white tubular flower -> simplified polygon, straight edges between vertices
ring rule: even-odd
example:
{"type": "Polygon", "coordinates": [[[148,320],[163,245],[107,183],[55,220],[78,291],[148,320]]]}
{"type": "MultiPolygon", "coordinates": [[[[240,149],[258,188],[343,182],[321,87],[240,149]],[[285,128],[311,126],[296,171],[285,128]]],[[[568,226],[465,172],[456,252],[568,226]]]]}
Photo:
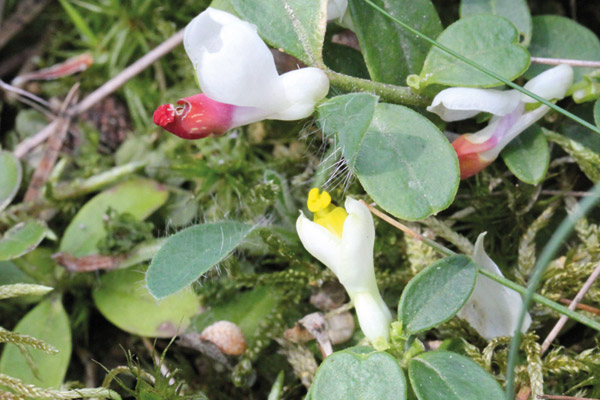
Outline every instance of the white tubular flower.
{"type": "Polygon", "coordinates": [[[195,68],[198,82],[204,93],[178,100],[179,107],[168,104],[160,106],[154,113],[154,123],[184,139],[197,139],[209,136],[218,136],[235,127],[266,119],[293,120],[305,118],[313,113],[316,103],[327,95],[330,84],[325,73],[317,68],[305,68],[289,72],[280,76],[277,72],[273,56],[267,46],[259,36],[254,25],[244,21],[229,13],[212,8],[208,8],[189,23],[185,30],[184,47],[195,68]]]}
{"type": "MultiPolygon", "coordinates": [[[[512,336],[516,329],[520,311],[523,304],[520,294],[478,273],[476,284],[471,296],[457,315],[468,322],[481,336],[487,340],[503,336],[512,336]]],[[[480,267],[499,276],[503,276],[499,268],[484,250],[484,239],[486,232],[479,234],[476,242],[473,257],[473,261],[480,267]]],[[[527,313],[522,328],[522,333],[526,332],[531,323],[531,316],[527,313]]]]}
{"type": "MultiPolygon", "coordinates": [[[[488,124],[485,128],[473,134],[466,134],[462,135],[452,143],[458,157],[462,179],[472,176],[493,162],[507,144],[522,132],[541,118],[549,111],[549,107],[542,104],[530,106],[537,101],[515,90],[502,91],[491,89],[463,88],[450,88],[442,91],[435,97],[428,111],[438,114],[443,120],[450,122],[470,118],[481,112],[486,112],[493,115],[488,124]]],[[[540,74],[528,82],[524,87],[539,96],[550,101],[554,101],[562,99],[571,85],[573,78],[573,72],[571,67],[567,65],[559,65],[540,74]]]]}
{"type": "Polygon", "coordinates": [[[380,295],[375,278],[373,260],[373,252],[375,233],[372,215],[364,204],[349,197],[346,198],[345,209],[331,204],[331,198],[327,192],[320,193],[316,187],[309,192],[307,205],[314,214],[314,222],[301,214],[297,220],[296,227],[300,239],[307,251],[333,271],[348,293],[356,309],[361,329],[370,342],[376,347],[385,347],[389,339],[389,326],[391,322],[391,314],[380,295]]]}

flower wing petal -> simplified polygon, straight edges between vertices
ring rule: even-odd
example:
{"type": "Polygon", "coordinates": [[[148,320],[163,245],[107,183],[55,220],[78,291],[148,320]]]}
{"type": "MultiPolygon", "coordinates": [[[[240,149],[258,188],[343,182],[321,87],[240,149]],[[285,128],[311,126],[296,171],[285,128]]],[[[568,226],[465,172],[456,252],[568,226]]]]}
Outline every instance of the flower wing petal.
{"type": "MultiPolygon", "coordinates": [[[[563,99],[573,80],[573,70],[569,65],[561,64],[538,75],[525,84],[524,88],[547,100],[558,100],[563,99]]],[[[538,101],[524,94],[520,96],[522,101],[528,103],[534,103],[538,101]]]]}
{"type": "Polygon", "coordinates": [[[502,116],[509,114],[518,106],[520,99],[520,93],[512,90],[506,91],[502,91],[490,89],[466,88],[457,87],[445,89],[436,95],[431,105],[427,110],[440,116],[443,120],[448,122],[466,119],[474,116],[481,112],[487,112],[495,115],[502,116]]]}
{"type": "Polygon", "coordinates": [[[320,225],[308,219],[301,213],[296,222],[296,227],[299,238],[306,249],[309,253],[333,271],[337,276],[337,271],[341,263],[340,251],[341,249],[341,240],[336,236],[320,225]]]}
{"type": "MultiPolygon", "coordinates": [[[[488,340],[502,336],[512,336],[516,328],[520,310],[523,304],[521,297],[518,293],[482,275],[478,275],[476,284],[471,296],[465,305],[458,313],[459,317],[466,320],[482,337],[488,340]]],[[[503,277],[499,268],[486,253],[483,246],[486,232],[480,234],[476,242],[473,259],[480,267],[503,277]]],[[[522,328],[523,333],[530,327],[531,319],[528,313],[522,328]]]]}
{"type": "Polygon", "coordinates": [[[291,106],[270,116],[269,119],[290,120],[295,120],[305,118],[311,115],[314,111],[317,102],[326,96],[329,90],[329,81],[326,74],[318,68],[309,67],[288,72],[280,76],[280,79],[286,99],[291,106]]]}

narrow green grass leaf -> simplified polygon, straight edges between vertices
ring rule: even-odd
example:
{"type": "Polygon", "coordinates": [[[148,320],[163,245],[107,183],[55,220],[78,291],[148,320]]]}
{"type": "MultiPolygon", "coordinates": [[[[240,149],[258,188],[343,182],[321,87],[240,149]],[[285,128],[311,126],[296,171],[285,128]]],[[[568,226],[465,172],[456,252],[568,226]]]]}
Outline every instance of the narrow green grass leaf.
{"type": "Polygon", "coordinates": [[[97,38],[89,26],[86,21],[82,16],[77,10],[77,9],[70,4],[69,0],[58,0],[71,20],[81,34],[87,38],[92,46],[97,46],[98,42],[97,38]]]}

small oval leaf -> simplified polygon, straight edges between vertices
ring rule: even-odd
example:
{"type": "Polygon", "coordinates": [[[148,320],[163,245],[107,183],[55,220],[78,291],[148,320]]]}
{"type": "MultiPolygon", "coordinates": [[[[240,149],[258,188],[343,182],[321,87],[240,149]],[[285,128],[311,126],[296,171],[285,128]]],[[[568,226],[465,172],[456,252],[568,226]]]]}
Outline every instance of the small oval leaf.
{"type": "Polygon", "coordinates": [[[36,248],[44,238],[50,234],[46,224],[42,221],[31,220],[26,222],[19,223],[8,230],[0,240],[0,261],[4,261],[18,258],[36,248]]]}
{"type": "Polygon", "coordinates": [[[379,206],[399,218],[411,220],[421,219],[448,207],[454,198],[459,184],[458,162],[455,151],[435,125],[418,113],[406,107],[388,104],[377,104],[370,126],[360,141],[355,165],[356,173],[365,190],[379,206]]]}
{"type": "Polygon", "coordinates": [[[421,354],[411,359],[408,369],[409,377],[412,387],[419,400],[503,400],[504,393],[498,382],[480,366],[470,359],[455,353],[444,351],[433,351],[421,354]]]}
{"type": "Polygon", "coordinates": [[[367,347],[355,347],[334,353],[325,359],[318,369],[313,383],[310,389],[310,400],[338,400],[395,399],[402,400],[406,399],[407,389],[405,378],[401,368],[396,360],[389,354],[382,352],[377,352],[367,347]]]}
{"type": "MultiPolygon", "coordinates": [[[[518,43],[518,33],[514,26],[509,21],[502,17],[493,15],[474,15],[457,21],[444,30],[436,41],[472,61],[496,73],[509,80],[513,80],[527,70],[530,60],[529,54],[525,48],[518,43]]],[[[410,84],[422,88],[432,84],[439,84],[451,86],[478,87],[489,87],[501,85],[501,82],[457,59],[453,56],[433,46],[426,59],[418,81],[410,84]]]]}
{"type": "Polygon", "coordinates": [[[184,331],[190,323],[191,318],[198,313],[200,304],[198,298],[191,288],[181,291],[158,302],[152,296],[145,285],[144,278],[145,269],[133,268],[111,271],[102,276],[99,287],[93,293],[93,298],[97,307],[104,317],[123,330],[140,336],[159,337],[172,337],[184,331]]]}
{"type": "Polygon", "coordinates": [[[87,202],[79,211],[69,224],[62,238],[60,245],[60,251],[76,257],[80,257],[97,253],[97,243],[106,235],[104,227],[103,218],[109,207],[120,213],[129,213],[139,220],[143,220],[163,205],[167,200],[169,194],[165,187],[155,181],[147,179],[135,179],[117,185],[100,193],[87,202]]]}
{"type": "Polygon", "coordinates": [[[71,333],[69,319],[59,299],[50,297],[39,304],[24,316],[14,329],[15,332],[25,334],[44,341],[58,349],[58,354],[49,354],[37,349],[27,348],[36,371],[32,370],[25,357],[18,347],[12,344],[6,344],[0,359],[0,372],[22,380],[26,383],[45,388],[59,388],[63,382],[70,360],[71,350],[71,333]]]}
{"type": "Polygon", "coordinates": [[[1,211],[8,206],[18,191],[22,178],[22,168],[20,163],[16,156],[9,152],[0,150],[0,211],[1,211]]]}
{"type": "Polygon", "coordinates": [[[225,258],[247,235],[253,228],[249,225],[233,221],[221,222],[197,225],[187,228],[168,238],[166,242],[158,252],[152,261],[146,275],[146,280],[150,292],[154,297],[161,299],[174,293],[190,285],[213,266],[225,258]]]}
{"type": "Polygon", "coordinates": [[[526,0],[461,0],[460,7],[460,13],[461,19],[470,15],[485,14],[492,14],[501,16],[506,18],[514,24],[522,38],[522,43],[525,47],[530,43],[532,32],[532,20],[529,8],[526,0]]]}
{"type": "Polygon", "coordinates": [[[550,153],[548,143],[539,125],[533,125],[511,141],[501,153],[502,158],[509,169],[519,180],[529,184],[535,185],[542,181],[548,169],[550,157],[550,153]]]}
{"type": "Polygon", "coordinates": [[[355,167],[356,158],[365,134],[372,120],[378,100],[376,96],[366,93],[354,93],[335,97],[318,106],[319,123],[326,135],[331,137],[335,137],[350,170],[354,171],[355,167]]]}
{"type": "Polygon", "coordinates": [[[456,255],[439,260],[423,270],[411,280],[402,293],[399,305],[398,318],[402,322],[403,328],[408,334],[415,334],[430,329],[447,321],[459,311],[468,299],[475,285],[477,274],[477,266],[467,257],[463,255],[456,255]]]}

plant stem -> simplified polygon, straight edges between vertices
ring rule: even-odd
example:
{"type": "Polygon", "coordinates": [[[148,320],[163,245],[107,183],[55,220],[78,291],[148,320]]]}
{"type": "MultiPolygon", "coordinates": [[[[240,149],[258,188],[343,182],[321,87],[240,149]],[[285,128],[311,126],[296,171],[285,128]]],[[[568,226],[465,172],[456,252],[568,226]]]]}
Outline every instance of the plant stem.
{"type": "Polygon", "coordinates": [[[388,18],[414,34],[422,38],[427,42],[461,61],[493,78],[549,107],[559,113],[565,116],[595,132],[600,134],[600,129],[592,124],[558,106],[526,89],[510,81],[489,69],[482,66],[465,57],[425,35],[403,22],[393,16],[370,0],[364,0],[369,5],[388,18]]]}
{"type": "Polygon", "coordinates": [[[506,377],[506,384],[505,391],[507,400],[514,400],[514,387],[515,367],[517,362],[521,339],[521,327],[524,321],[528,309],[532,301],[535,300],[535,292],[549,263],[572,230],[576,222],[582,217],[595,205],[599,198],[600,194],[600,182],[589,191],[593,196],[585,197],[579,204],[574,213],[567,216],[561,223],[544,248],[534,268],[534,272],[529,281],[529,285],[523,297],[523,303],[513,338],[511,342],[507,364],[506,377]]]}
{"type": "Polygon", "coordinates": [[[398,104],[413,106],[426,106],[430,104],[432,100],[427,97],[420,95],[410,88],[406,87],[376,82],[350,76],[329,70],[325,70],[330,82],[334,85],[348,92],[369,92],[380,96],[382,100],[398,104]]]}
{"type": "Polygon", "coordinates": [[[99,174],[86,179],[77,179],[67,183],[58,184],[53,190],[53,197],[58,200],[62,200],[87,194],[95,191],[103,187],[113,183],[123,177],[133,173],[147,165],[147,162],[131,162],[129,163],[115,167],[99,174]]]}

